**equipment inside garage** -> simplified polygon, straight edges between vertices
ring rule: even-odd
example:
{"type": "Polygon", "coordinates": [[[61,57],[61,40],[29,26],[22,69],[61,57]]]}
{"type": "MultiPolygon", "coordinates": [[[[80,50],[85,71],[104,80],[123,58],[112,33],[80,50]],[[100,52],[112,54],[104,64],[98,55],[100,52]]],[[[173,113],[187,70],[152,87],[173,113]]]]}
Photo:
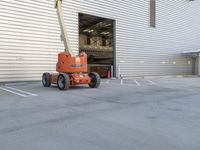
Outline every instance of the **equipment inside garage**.
{"type": "Polygon", "coordinates": [[[79,16],[79,46],[80,52],[85,52],[88,56],[88,61],[89,67],[88,65],[89,72],[94,71],[99,73],[102,78],[109,78],[112,76],[113,72],[114,59],[113,46],[113,28],[114,25],[113,20],[109,19],[80,13],[79,16]]]}

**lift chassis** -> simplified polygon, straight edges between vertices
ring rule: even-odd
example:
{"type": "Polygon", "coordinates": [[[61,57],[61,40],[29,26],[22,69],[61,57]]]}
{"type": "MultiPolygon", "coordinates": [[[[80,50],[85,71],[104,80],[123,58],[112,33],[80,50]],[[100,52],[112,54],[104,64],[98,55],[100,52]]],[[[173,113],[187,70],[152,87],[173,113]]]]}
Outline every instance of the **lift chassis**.
{"type": "Polygon", "coordinates": [[[88,75],[87,70],[87,55],[84,53],[80,53],[80,55],[76,57],[71,57],[67,52],[63,52],[58,54],[58,61],[56,66],[56,70],[58,73],[51,74],[49,73],[44,73],[42,77],[42,82],[45,88],[46,87],[50,87],[52,83],[53,84],[57,84],[58,88],[61,90],[66,90],[70,88],[70,86],[72,86],[80,84],[87,84],[92,88],[98,88],[100,84],[100,76],[95,72],[89,73],[88,75]]]}
{"type": "Polygon", "coordinates": [[[88,74],[88,70],[87,57],[86,53],[83,52],[78,55],[75,55],[69,46],[69,40],[68,42],[67,32],[64,23],[64,21],[62,13],[62,0],[55,0],[55,8],[57,9],[57,13],[60,26],[61,30],[62,39],[64,43],[65,49],[65,51],[58,54],[58,61],[56,65],[56,70],[58,73],[51,74],[46,72],[47,73],[43,73],[42,80],[43,86],[46,87],[50,87],[52,83],[53,84],[57,84],[58,88],[61,90],[66,90],[70,88],[70,86],[72,86],[80,84],[87,84],[92,88],[98,88],[100,84],[100,77],[98,73],[94,72],[88,74]]]}

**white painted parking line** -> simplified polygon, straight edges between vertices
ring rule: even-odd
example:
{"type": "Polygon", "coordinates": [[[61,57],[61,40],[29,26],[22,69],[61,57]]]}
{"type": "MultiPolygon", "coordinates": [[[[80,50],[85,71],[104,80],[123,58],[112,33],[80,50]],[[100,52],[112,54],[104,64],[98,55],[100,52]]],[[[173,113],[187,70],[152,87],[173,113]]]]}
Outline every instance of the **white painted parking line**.
{"type": "Polygon", "coordinates": [[[7,86],[12,86],[25,85],[28,83],[26,82],[18,82],[20,83],[16,82],[18,83],[8,83],[4,85],[7,86]]]}
{"type": "Polygon", "coordinates": [[[0,87],[0,89],[13,94],[23,97],[30,97],[37,96],[39,95],[28,92],[18,89],[11,87],[6,86],[4,87],[0,87]]]}
{"type": "Polygon", "coordinates": [[[120,84],[123,85],[123,80],[122,78],[120,84]]]}
{"type": "Polygon", "coordinates": [[[105,82],[107,85],[110,81],[110,79],[105,82]]]}
{"type": "MultiPolygon", "coordinates": [[[[11,87],[6,86],[6,88],[16,91],[29,95],[33,96],[37,96],[39,95],[28,92],[18,89],[11,87]]],[[[28,97],[27,95],[26,97],[28,97]]]]}
{"type": "Polygon", "coordinates": [[[135,82],[137,86],[141,86],[139,82],[136,80],[133,81],[135,82]]]}
{"type": "Polygon", "coordinates": [[[150,83],[152,84],[150,85],[155,85],[156,83],[150,80],[146,80],[150,83]]]}
{"type": "Polygon", "coordinates": [[[3,90],[11,93],[22,97],[26,97],[26,95],[21,94],[17,92],[15,92],[11,90],[4,88],[0,87],[0,89],[2,89],[3,90]]]}
{"type": "Polygon", "coordinates": [[[122,84],[118,83],[114,83],[110,82],[109,85],[117,85],[126,86],[124,87],[128,86],[135,87],[137,85],[131,84],[123,84],[125,83],[122,84]]]}

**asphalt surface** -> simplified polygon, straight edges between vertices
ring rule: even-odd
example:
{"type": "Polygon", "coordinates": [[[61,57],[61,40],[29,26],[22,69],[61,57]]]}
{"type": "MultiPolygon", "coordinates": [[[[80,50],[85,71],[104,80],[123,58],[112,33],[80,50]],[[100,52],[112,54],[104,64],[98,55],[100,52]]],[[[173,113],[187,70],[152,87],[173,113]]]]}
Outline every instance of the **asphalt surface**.
{"type": "Polygon", "coordinates": [[[39,82],[15,84],[0,84],[0,150],[200,150],[200,78],[161,78],[157,79],[138,79],[116,80],[103,80],[99,89],[91,89],[86,86],[73,87],[68,91],[59,91],[56,87],[44,88],[39,82]]]}

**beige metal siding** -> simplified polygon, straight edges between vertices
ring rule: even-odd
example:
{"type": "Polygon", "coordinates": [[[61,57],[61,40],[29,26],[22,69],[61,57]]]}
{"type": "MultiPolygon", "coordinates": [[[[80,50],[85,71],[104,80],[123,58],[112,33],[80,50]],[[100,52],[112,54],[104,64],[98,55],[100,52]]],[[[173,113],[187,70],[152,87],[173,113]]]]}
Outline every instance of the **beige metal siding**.
{"type": "MultiPolygon", "coordinates": [[[[190,58],[186,58],[180,55],[182,51],[200,48],[200,1],[190,2],[186,0],[157,0],[156,9],[156,28],[149,28],[149,0],[72,0],[64,0],[64,12],[65,22],[68,29],[71,47],[74,52],[78,54],[78,13],[82,13],[89,14],[116,20],[116,45],[117,65],[121,66],[121,73],[125,76],[154,75],[181,74],[192,74],[192,63],[189,65],[190,58]]],[[[54,72],[58,52],[64,49],[62,42],[60,40],[60,31],[53,0],[0,0],[0,81],[39,80],[43,71],[54,72]]]]}
{"type": "Polygon", "coordinates": [[[58,51],[63,49],[60,39],[59,26],[57,22],[56,13],[53,7],[53,1],[52,5],[47,3],[41,3],[35,1],[25,0],[11,0],[9,1],[5,0],[1,0],[0,3],[0,81],[8,81],[31,80],[36,80],[40,79],[41,75],[44,71],[53,71],[55,67],[56,57],[58,51]]]}

